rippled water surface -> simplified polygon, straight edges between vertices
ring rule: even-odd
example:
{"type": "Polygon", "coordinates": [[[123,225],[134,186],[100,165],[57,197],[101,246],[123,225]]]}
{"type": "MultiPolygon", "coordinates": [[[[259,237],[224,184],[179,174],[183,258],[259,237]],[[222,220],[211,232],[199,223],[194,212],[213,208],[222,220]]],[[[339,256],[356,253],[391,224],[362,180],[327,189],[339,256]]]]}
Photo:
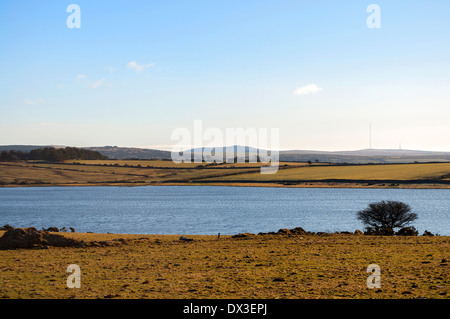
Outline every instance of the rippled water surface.
{"type": "Polygon", "coordinates": [[[356,212],[365,208],[370,203],[382,200],[399,200],[409,204],[419,217],[413,224],[421,234],[426,230],[443,235],[450,235],[450,190],[414,189],[344,189],[300,188],[236,187],[204,186],[150,186],[146,187],[54,187],[0,188],[0,225],[9,224],[15,227],[24,227],[33,226],[39,229],[53,226],[60,227],[72,227],[79,232],[88,232],[142,234],[232,234],[243,232],[253,233],[275,231],[281,228],[301,227],[306,230],[316,232],[352,231],[365,228],[356,218],[356,212]]]}

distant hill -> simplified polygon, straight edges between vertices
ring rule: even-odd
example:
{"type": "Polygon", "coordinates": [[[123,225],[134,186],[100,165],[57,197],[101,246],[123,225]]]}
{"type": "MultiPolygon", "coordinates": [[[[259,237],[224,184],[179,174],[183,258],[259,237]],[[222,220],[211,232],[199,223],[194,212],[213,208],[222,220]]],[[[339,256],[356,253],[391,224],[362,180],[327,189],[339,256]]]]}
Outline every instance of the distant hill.
{"type": "Polygon", "coordinates": [[[108,157],[111,159],[167,159],[171,159],[171,152],[169,151],[156,150],[152,149],[136,148],[123,147],[111,146],[106,146],[102,147],[85,147],[85,149],[96,151],[103,155],[108,157]]]}
{"type": "Polygon", "coordinates": [[[282,151],[280,153],[280,161],[313,161],[336,163],[402,163],[425,162],[450,162],[450,152],[440,152],[413,150],[371,149],[363,149],[365,150],[345,151],[337,151],[333,152],[321,151],[296,150],[282,151]]]}
{"type": "Polygon", "coordinates": [[[61,162],[71,159],[92,160],[103,160],[108,158],[98,152],[86,149],[80,148],[70,147],[62,148],[49,147],[34,149],[28,152],[13,150],[8,151],[4,150],[0,152],[0,162],[28,161],[38,161],[61,162]]]}
{"type": "MultiPolygon", "coordinates": [[[[339,163],[347,163],[351,164],[364,163],[402,163],[425,162],[450,162],[450,152],[438,152],[411,150],[381,149],[363,149],[365,150],[345,151],[333,151],[295,150],[279,151],[279,161],[294,161],[305,162],[309,161],[316,162],[339,163]]],[[[258,149],[247,146],[243,148],[246,156],[256,154],[258,154],[258,149]]],[[[213,152],[215,148],[195,148],[190,150],[192,153],[198,153],[205,149],[209,153],[213,152]]],[[[237,152],[237,146],[222,147],[222,152],[237,152]]]]}
{"type": "MultiPolygon", "coordinates": [[[[235,154],[238,150],[241,151],[243,150],[246,154],[256,154],[260,151],[256,148],[251,147],[247,146],[243,146],[236,145],[232,146],[222,147],[222,153],[235,151],[235,154]]],[[[188,150],[188,152],[190,151],[195,153],[205,151],[210,152],[214,152],[217,147],[205,147],[199,148],[201,147],[197,148],[194,148],[190,150],[188,150]]]]}
{"type": "MultiPolygon", "coordinates": [[[[96,151],[105,156],[111,159],[171,159],[171,152],[151,149],[135,148],[122,147],[112,146],[105,146],[101,147],[81,147],[88,150],[96,151]]],[[[0,151],[14,151],[29,152],[36,149],[41,149],[50,147],[57,148],[63,148],[66,146],[56,145],[4,145],[0,147],[0,151]]]]}
{"type": "MultiPolygon", "coordinates": [[[[402,163],[425,162],[450,162],[450,152],[439,152],[415,150],[385,149],[362,149],[364,150],[344,151],[331,151],[297,150],[287,150],[278,152],[280,161],[298,161],[305,162],[310,161],[314,162],[343,163],[355,164],[360,163],[402,163]]],[[[107,146],[97,147],[83,147],[86,149],[99,152],[99,153],[112,159],[160,159],[171,160],[171,152],[167,151],[151,149],[126,147],[107,146]]],[[[34,149],[48,147],[61,148],[65,146],[46,145],[42,146],[28,145],[9,145],[5,146],[0,146],[0,152],[4,150],[8,151],[12,150],[28,152],[34,149]]],[[[246,155],[259,153],[257,148],[247,147],[244,148],[246,155]]],[[[238,146],[227,146],[222,149],[223,152],[237,151],[238,146]]],[[[200,152],[206,148],[195,148],[191,150],[194,153],[200,152]]],[[[205,149],[211,151],[210,147],[205,149]]]]}
{"type": "Polygon", "coordinates": [[[35,146],[37,145],[3,145],[5,146],[0,146],[0,152],[3,151],[14,151],[29,152],[35,149],[45,148],[50,147],[54,147],[50,145],[35,146]]]}

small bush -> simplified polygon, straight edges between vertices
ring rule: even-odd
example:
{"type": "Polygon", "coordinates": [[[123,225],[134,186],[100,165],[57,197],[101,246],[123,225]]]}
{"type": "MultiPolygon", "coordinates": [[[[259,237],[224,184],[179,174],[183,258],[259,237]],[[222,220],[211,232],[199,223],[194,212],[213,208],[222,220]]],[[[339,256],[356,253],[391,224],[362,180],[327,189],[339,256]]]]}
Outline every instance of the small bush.
{"type": "Polygon", "coordinates": [[[367,225],[371,228],[375,228],[368,231],[386,232],[389,233],[393,232],[393,229],[407,226],[408,224],[418,218],[417,214],[411,212],[411,208],[409,205],[402,202],[394,201],[380,201],[382,202],[372,203],[364,210],[357,212],[357,218],[367,225]]]}

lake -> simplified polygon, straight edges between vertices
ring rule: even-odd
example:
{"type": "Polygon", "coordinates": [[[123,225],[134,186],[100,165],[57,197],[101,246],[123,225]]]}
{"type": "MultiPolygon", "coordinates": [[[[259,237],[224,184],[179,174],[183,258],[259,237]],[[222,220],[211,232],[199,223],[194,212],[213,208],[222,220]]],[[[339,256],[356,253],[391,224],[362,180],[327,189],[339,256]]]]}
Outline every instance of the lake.
{"type": "Polygon", "coordinates": [[[418,229],[421,235],[425,230],[442,235],[450,236],[450,190],[440,189],[350,189],[328,188],[288,188],[197,186],[144,186],[142,187],[44,187],[0,188],[0,226],[7,224],[17,227],[27,227],[32,226],[38,229],[52,227],[73,227],[78,232],[141,234],[234,234],[245,232],[255,233],[277,231],[281,228],[301,227],[307,231],[326,232],[364,230],[364,225],[356,219],[356,212],[365,208],[370,203],[383,200],[399,200],[409,204],[419,217],[412,225],[418,229]]]}

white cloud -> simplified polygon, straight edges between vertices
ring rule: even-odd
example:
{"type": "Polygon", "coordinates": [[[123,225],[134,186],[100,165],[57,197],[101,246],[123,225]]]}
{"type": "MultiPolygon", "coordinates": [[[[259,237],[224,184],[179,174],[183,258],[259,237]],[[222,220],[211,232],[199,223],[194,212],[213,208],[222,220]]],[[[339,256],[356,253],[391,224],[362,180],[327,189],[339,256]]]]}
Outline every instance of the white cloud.
{"type": "Polygon", "coordinates": [[[293,94],[296,95],[302,95],[315,94],[324,90],[323,89],[322,87],[319,87],[315,84],[310,84],[305,86],[297,88],[294,92],[293,94]]]}
{"type": "Polygon", "coordinates": [[[38,98],[34,100],[28,99],[30,98],[26,98],[22,101],[26,104],[30,105],[39,104],[43,104],[44,102],[45,101],[41,98],[38,98]]]}
{"type": "Polygon", "coordinates": [[[101,79],[93,83],[90,87],[90,88],[95,89],[99,87],[103,84],[104,80],[105,79],[101,79]]]}
{"type": "Polygon", "coordinates": [[[79,80],[87,78],[86,75],[80,74],[76,76],[78,77],[76,78],[79,82],[79,80]]]}
{"type": "Polygon", "coordinates": [[[135,70],[136,72],[140,72],[147,68],[151,67],[155,64],[151,63],[152,64],[139,65],[135,62],[137,61],[132,61],[128,63],[128,68],[131,69],[135,70]]]}

